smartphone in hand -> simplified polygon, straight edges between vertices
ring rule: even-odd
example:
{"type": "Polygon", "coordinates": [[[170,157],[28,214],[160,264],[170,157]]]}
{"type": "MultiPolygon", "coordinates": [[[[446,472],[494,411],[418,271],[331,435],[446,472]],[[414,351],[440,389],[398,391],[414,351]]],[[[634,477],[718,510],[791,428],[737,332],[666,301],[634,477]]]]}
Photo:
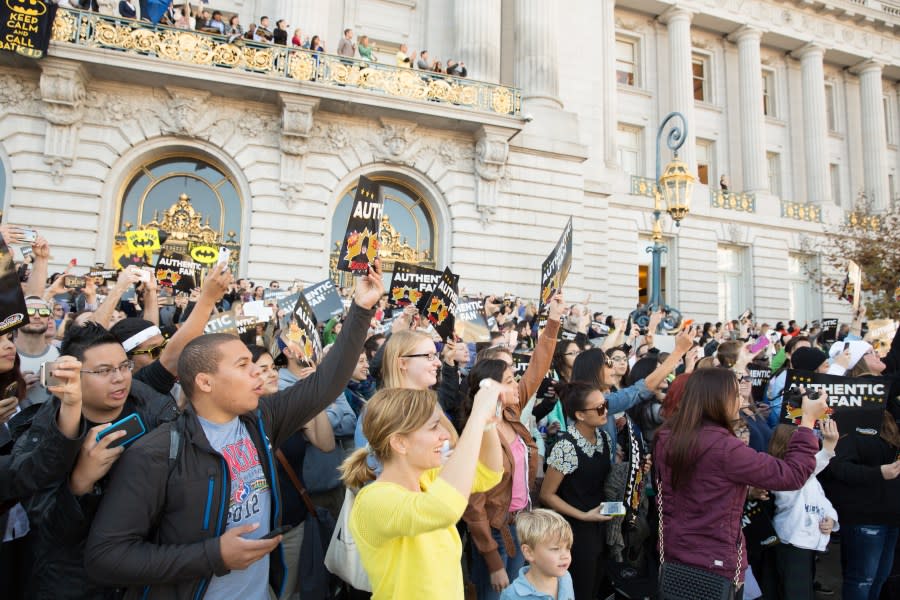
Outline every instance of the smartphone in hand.
{"type": "Polygon", "coordinates": [[[98,442],[104,437],[112,433],[119,431],[126,431],[126,436],[113,441],[109,444],[109,448],[115,448],[121,446],[127,446],[145,434],[147,430],[140,416],[136,413],[132,413],[126,417],[112,424],[108,427],[97,434],[96,441],[98,442]]]}
{"type": "Polygon", "coordinates": [[[40,369],[40,383],[44,388],[48,388],[52,386],[57,386],[64,385],[64,382],[50,373],[57,367],[58,362],[49,362],[42,363],[40,369]]]}
{"type": "Polygon", "coordinates": [[[295,528],[293,525],[283,525],[271,530],[265,535],[258,539],[268,540],[272,539],[280,535],[285,534],[295,528]]]}

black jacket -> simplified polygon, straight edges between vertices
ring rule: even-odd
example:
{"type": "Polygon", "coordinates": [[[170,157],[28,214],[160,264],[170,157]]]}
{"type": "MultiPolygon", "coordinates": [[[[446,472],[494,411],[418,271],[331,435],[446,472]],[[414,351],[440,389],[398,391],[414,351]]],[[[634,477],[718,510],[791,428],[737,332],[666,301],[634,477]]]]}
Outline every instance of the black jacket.
{"type": "MultiPolygon", "coordinates": [[[[130,586],[126,598],[202,599],[212,577],[228,574],[220,553],[219,537],[224,534],[230,489],[230,474],[223,457],[212,449],[191,405],[180,417],[148,434],[123,455],[102,502],[88,539],[85,560],[90,576],[105,584],[130,586]],[[179,432],[180,444],[174,458],[170,458],[172,430],[179,432]]],[[[262,397],[256,411],[239,416],[255,445],[272,492],[271,528],[282,523],[282,510],[273,452],[304,424],[327,407],[347,384],[361,352],[373,311],[353,305],[336,343],[313,375],[273,395],[262,397]]],[[[280,545],[270,556],[270,584],[279,595],[284,583],[284,556],[280,545]]]]}
{"type": "MultiPolygon", "coordinates": [[[[68,485],[68,471],[62,474],[53,486],[35,495],[23,504],[27,510],[31,527],[31,546],[34,562],[28,581],[28,597],[36,600],[116,598],[115,590],[102,588],[89,580],[83,564],[84,548],[88,533],[109,480],[118,468],[116,464],[108,475],[98,482],[94,492],[81,496],[74,496],[68,485]]],[[[130,392],[122,411],[121,418],[133,413],[138,413],[149,431],[177,417],[177,407],[171,396],[159,392],[139,380],[133,380],[130,392]]],[[[41,409],[36,416],[29,434],[55,412],[41,409]]]]}
{"type": "Polygon", "coordinates": [[[894,447],[875,433],[865,434],[854,431],[840,439],[836,448],[836,455],[819,477],[827,496],[837,510],[841,526],[864,525],[886,525],[894,527],[900,526],[900,478],[885,481],[880,470],[882,465],[889,464],[897,459],[900,448],[894,447]]]}
{"type": "MultiPolygon", "coordinates": [[[[38,429],[28,430],[29,434],[13,445],[9,454],[0,455],[0,504],[12,503],[28,497],[40,490],[64,478],[74,464],[84,439],[87,429],[85,421],[81,419],[78,436],[73,439],[67,438],[58,428],[57,420],[60,404],[60,400],[54,397],[40,405],[34,405],[33,411],[37,413],[42,408],[46,415],[38,429]]],[[[16,417],[10,423],[11,428],[16,417]]]]}

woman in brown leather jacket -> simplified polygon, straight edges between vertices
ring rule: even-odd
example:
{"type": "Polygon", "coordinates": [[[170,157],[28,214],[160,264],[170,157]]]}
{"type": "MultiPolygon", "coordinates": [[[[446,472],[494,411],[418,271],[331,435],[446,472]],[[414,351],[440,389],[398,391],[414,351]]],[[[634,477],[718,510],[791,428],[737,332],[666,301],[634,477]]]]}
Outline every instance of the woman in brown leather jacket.
{"type": "Polygon", "coordinates": [[[503,454],[503,475],[500,483],[487,492],[472,494],[463,517],[468,526],[472,540],[478,552],[473,555],[472,574],[479,600],[497,600],[502,590],[510,584],[524,564],[515,530],[514,520],[518,512],[531,506],[530,493],[533,488],[539,458],[536,445],[528,429],[520,420],[521,413],[530,398],[536,391],[547,372],[555,349],[561,314],[564,308],[562,296],[558,294],[551,303],[547,324],[539,337],[528,368],[519,382],[515,381],[512,368],[512,356],[507,352],[495,352],[491,358],[484,358],[475,364],[469,375],[468,383],[469,395],[465,404],[471,406],[471,397],[483,379],[491,379],[504,384],[506,390],[503,394],[503,417],[498,426],[503,454]]]}

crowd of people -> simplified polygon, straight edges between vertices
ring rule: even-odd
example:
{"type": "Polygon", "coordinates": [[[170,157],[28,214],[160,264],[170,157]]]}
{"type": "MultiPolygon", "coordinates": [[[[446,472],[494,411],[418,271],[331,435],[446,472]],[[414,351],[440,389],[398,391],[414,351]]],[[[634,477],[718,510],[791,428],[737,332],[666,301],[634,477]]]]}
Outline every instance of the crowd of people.
{"type": "Polygon", "coordinates": [[[293,313],[278,306],[279,292],[303,289],[300,282],[259,284],[233,276],[226,263],[211,267],[198,288],[173,295],[146,271],[133,266],[71,281],[71,270],[50,274],[50,243],[42,237],[26,242],[21,227],[1,225],[0,234],[9,248],[31,250],[18,267],[28,322],[0,339],[0,468],[4,537],[0,550],[4,598],[229,598],[255,600],[332,597],[338,587],[345,598],[453,598],[548,598],[655,597],[658,584],[714,578],[741,598],[800,600],[834,592],[817,580],[816,561],[839,535],[844,600],[884,600],[898,595],[895,555],[900,529],[900,336],[881,349],[864,340],[864,308],[830,340],[819,326],[759,323],[749,314],[723,324],[687,325],[666,336],[658,310],[645,328],[554,295],[543,317],[527,299],[481,296],[490,341],[441,340],[414,307],[392,308],[378,261],[349,288],[341,289],[343,311],[318,325],[324,351],[319,359],[284,341],[293,313]],[[789,369],[855,378],[883,377],[890,389],[879,429],[841,430],[827,414],[827,395],[804,390],[785,401],[789,369]],[[273,304],[272,319],[240,335],[203,332],[211,318],[257,300],[273,304]],[[322,546],[350,536],[340,580],[326,572],[322,546]],[[782,404],[792,402],[796,424],[784,423],[782,404]],[[345,536],[328,537],[329,518],[345,536]]]}
{"type": "MultiPolygon", "coordinates": [[[[305,35],[300,28],[291,29],[291,25],[284,19],[278,19],[273,24],[268,16],[259,17],[258,23],[250,23],[245,29],[236,13],[226,19],[221,11],[199,6],[193,9],[189,2],[177,5],[171,1],[159,18],[158,23],[181,29],[194,30],[227,37],[230,42],[246,40],[260,43],[294,47],[324,53],[329,52],[325,39],[318,35],[305,35]]],[[[411,52],[406,44],[401,44],[395,55],[396,66],[464,78],[469,75],[464,61],[449,58],[445,63],[431,58],[428,51],[411,52]]],[[[377,48],[367,35],[354,36],[353,29],[344,30],[334,51],[337,55],[348,58],[358,58],[378,63],[377,48]]],[[[124,18],[151,21],[147,0],[119,0],[116,10],[116,15],[124,18]]],[[[60,5],[98,12],[100,8],[97,0],[59,0],[60,5]]]]}

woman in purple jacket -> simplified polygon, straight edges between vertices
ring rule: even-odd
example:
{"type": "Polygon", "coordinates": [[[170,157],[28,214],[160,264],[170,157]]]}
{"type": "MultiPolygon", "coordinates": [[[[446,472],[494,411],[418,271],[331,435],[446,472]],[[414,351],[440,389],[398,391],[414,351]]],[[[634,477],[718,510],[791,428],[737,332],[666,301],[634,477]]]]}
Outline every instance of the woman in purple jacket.
{"type": "Polygon", "coordinates": [[[658,431],[654,461],[658,470],[662,511],[664,560],[705,570],[730,579],[737,577],[741,589],[737,590],[736,598],[743,598],[742,584],[747,562],[745,544],[741,528],[741,517],[749,486],[767,490],[783,491],[800,489],[813,472],[818,443],[812,429],[817,417],[826,413],[825,395],[814,401],[804,395],[801,426],[791,440],[784,459],[780,460],[747,447],[733,432],[732,426],[739,418],[740,397],[738,379],[733,371],[721,367],[696,370],[687,383],[678,410],[658,431]]]}

